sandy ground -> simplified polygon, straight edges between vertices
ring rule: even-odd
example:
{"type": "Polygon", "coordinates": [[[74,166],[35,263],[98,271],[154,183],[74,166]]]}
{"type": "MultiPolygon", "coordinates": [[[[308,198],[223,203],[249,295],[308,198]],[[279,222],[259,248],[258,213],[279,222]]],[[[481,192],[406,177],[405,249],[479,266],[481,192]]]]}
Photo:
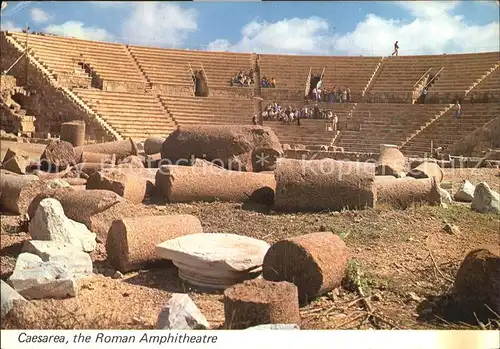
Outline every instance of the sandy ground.
{"type": "MultiPolygon", "coordinates": [[[[436,298],[447,293],[462,259],[473,248],[486,243],[499,244],[499,216],[475,213],[467,204],[453,205],[447,208],[423,206],[400,211],[381,207],[373,210],[310,214],[278,214],[261,207],[248,208],[236,203],[195,203],[152,207],[156,214],[167,213],[187,213],[199,217],[206,233],[229,232],[263,239],[270,243],[288,237],[324,230],[337,234],[345,240],[351,252],[350,268],[357,265],[362,276],[362,286],[376,315],[368,320],[366,309],[357,292],[347,285],[316,299],[301,309],[302,320],[301,327],[305,329],[405,328],[412,329],[435,328],[480,328],[478,324],[453,323],[440,319],[443,315],[432,309],[436,298]],[[445,221],[455,224],[461,233],[451,236],[443,230],[445,221]]],[[[127,274],[121,279],[112,279],[113,270],[107,270],[104,246],[100,244],[92,256],[95,267],[105,274],[80,281],[80,289],[77,298],[61,300],[41,300],[32,302],[43,310],[37,318],[34,328],[135,328],[139,329],[154,328],[157,315],[168,295],[174,292],[188,292],[210,323],[212,328],[220,328],[224,320],[222,296],[220,292],[211,293],[185,284],[178,278],[176,268],[169,265],[127,274]]],[[[2,215],[1,244],[1,277],[6,280],[12,271],[23,242],[27,240],[26,226],[18,217],[2,215]]],[[[468,179],[475,184],[484,180],[497,191],[500,187],[499,169],[446,170],[444,182],[450,182],[451,188],[457,188],[462,179],[468,179]]]]}

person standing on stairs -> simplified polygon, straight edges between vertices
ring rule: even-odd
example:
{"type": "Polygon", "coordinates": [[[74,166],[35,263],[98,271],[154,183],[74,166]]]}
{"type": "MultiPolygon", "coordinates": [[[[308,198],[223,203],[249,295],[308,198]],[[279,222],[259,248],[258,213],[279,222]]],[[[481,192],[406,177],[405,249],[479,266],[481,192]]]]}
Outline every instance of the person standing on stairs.
{"type": "Polygon", "coordinates": [[[428,93],[428,91],[427,87],[424,87],[422,91],[422,95],[421,98],[422,104],[425,104],[425,100],[428,93]]]}
{"type": "Polygon", "coordinates": [[[458,100],[457,99],[455,106],[455,112],[454,117],[455,119],[459,119],[461,115],[461,105],[460,105],[458,100]]]}
{"type": "Polygon", "coordinates": [[[398,52],[399,48],[398,42],[397,40],[394,44],[394,53],[393,51],[392,56],[398,56],[398,52]]]}

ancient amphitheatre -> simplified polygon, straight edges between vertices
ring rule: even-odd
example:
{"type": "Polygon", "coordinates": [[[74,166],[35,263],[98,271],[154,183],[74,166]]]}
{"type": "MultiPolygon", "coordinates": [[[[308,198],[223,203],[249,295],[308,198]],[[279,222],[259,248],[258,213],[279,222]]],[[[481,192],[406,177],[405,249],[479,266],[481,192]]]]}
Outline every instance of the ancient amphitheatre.
{"type": "Polygon", "coordinates": [[[268,323],[291,323],[303,329],[491,329],[499,327],[497,285],[494,278],[499,266],[498,231],[500,72],[499,52],[453,55],[383,57],[305,56],[229,53],[163,49],[3,31],[1,35],[2,106],[2,208],[1,277],[29,301],[12,303],[2,328],[67,328],[142,329],[157,328],[157,317],[172,293],[187,293],[206,319],[197,323],[212,329],[248,327],[268,323]],[[171,240],[201,233],[226,233],[254,238],[249,245],[264,241],[269,245],[247,255],[233,246],[220,248],[232,269],[197,275],[177,254],[171,240]],[[324,119],[303,119],[300,126],[263,120],[264,129],[250,122],[269,103],[302,107],[317,74],[326,86],[343,85],[351,88],[351,103],[308,102],[324,110],[333,110],[339,118],[338,131],[329,130],[324,119]],[[40,273],[58,263],[66,284],[52,287],[50,276],[41,286],[24,274],[18,258],[22,254],[38,255],[40,273]],[[229,80],[237,71],[253,69],[255,82],[268,75],[277,79],[276,88],[229,86],[229,80]],[[77,267],[40,242],[62,244],[54,237],[72,233],[81,239],[83,247],[66,242],[67,253],[82,256],[77,267]],[[202,161],[158,168],[164,159],[201,158],[235,161],[243,171],[233,173],[202,161]],[[492,263],[492,269],[471,267],[455,279],[466,254],[482,245],[494,245],[471,256],[492,263]],[[67,230],[35,226],[44,216],[66,222],[67,230]],[[452,200],[466,179],[472,183],[474,198],[452,200]],[[335,171],[323,175],[312,170],[323,158],[335,171]],[[459,302],[457,297],[482,299],[488,306],[459,302]],[[259,167],[257,154],[270,155],[269,163],[259,167]],[[456,100],[463,106],[460,119],[454,118],[456,100]],[[199,283],[224,285],[224,289],[195,286],[199,283]],[[424,87],[429,90],[423,105],[419,98],[424,87]],[[251,271],[239,258],[252,259],[251,271]],[[257,305],[271,303],[272,314],[257,305]],[[237,283],[246,278],[256,278],[254,282],[237,283]],[[293,253],[285,258],[286,243],[293,253]],[[487,198],[480,204],[475,201],[480,195],[487,198]],[[296,168],[306,168],[304,177],[296,168]],[[410,171],[420,165],[422,171],[410,171]]]}

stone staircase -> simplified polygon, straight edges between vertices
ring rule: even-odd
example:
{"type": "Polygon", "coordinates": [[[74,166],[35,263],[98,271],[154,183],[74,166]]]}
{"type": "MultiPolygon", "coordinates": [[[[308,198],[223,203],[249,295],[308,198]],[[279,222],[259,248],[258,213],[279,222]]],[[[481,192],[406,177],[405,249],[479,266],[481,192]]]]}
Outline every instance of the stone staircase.
{"type": "MultiPolygon", "coordinates": [[[[62,92],[64,96],[73,102],[80,108],[84,110],[89,117],[94,120],[109,134],[113,136],[116,140],[122,139],[119,133],[112,128],[104,119],[95,113],[68,88],[61,86],[52,73],[36,58],[29,52],[26,55],[29,63],[33,66],[41,73],[54,88],[62,92]]],[[[19,42],[11,36],[7,35],[4,35],[5,39],[21,53],[25,50],[19,42]]]]}
{"type": "Polygon", "coordinates": [[[401,149],[405,155],[416,155],[421,156],[426,153],[430,153],[432,143],[433,148],[442,147],[446,152],[446,148],[478,129],[500,115],[500,105],[497,103],[471,103],[462,105],[462,112],[459,119],[454,118],[455,109],[451,105],[437,118],[430,123],[417,134],[404,144],[401,149]]]}
{"type": "MultiPolygon", "coordinates": [[[[2,85],[0,100],[1,120],[1,128],[7,132],[17,134],[30,135],[35,132],[35,117],[28,115],[26,110],[12,98],[15,94],[20,94],[25,96],[29,96],[29,92],[25,90],[23,86],[13,86],[5,88],[2,85]]],[[[10,78],[15,82],[15,78],[3,74],[2,79],[6,79],[10,78]]]]}
{"type": "Polygon", "coordinates": [[[401,145],[400,143],[400,148],[404,148],[410,141],[416,137],[425,129],[435,122],[447,112],[454,106],[453,104],[449,104],[448,106],[437,114],[431,119],[424,124],[403,141],[401,145]]]}
{"type": "Polygon", "coordinates": [[[151,93],[152,91],[152,83],[148,76],[137,59],[134,54],[131,50],[128,44],[126,46],[125,44],[127,54],[137,67],[137,68],[142,74],[147,82],[146,86],[145,87],[145,92],[147,93],[151,93]]]}
{"type": "Polygon", "coordinates": [[[363,98],[365,95],[367,91],[369,91],[373,81],[375,80],[379,73],[379,70],[383,62],[385,57],[381,57],[381,59],[380,61],[375,68],[375,69],[367,84],[363,90],[362,89],[361,97],[363,98]]]}
{"type": "MultiPolygon", "coordinates": [[[[465,92],[466,96],[475,88],[482,82],[485,80],[492,74],[497,70],[500,65],[498,62],[496,65],[491,68],[483,75],[472,84],[465,92]]],[[[500,88],[500,86],[497,87],[500,88]]]]}

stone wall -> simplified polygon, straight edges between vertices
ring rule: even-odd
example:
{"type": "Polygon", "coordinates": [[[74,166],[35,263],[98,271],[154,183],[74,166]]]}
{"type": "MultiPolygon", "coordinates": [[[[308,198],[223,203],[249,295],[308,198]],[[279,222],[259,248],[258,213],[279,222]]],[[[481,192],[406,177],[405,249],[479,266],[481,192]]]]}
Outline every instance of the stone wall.
{"type": "Polygon", "coordinates": [[[235,99],[249,99],[253,98],[254,94],[254,87],[235,87],[227,86],[229,87],[219,86],[215,87],[210,87],[209,95],[215,97],[223,97],[235,99]]]}
{"type": "Polygon", "coordinates": [[[376,162],[378,158],[379,154],[377,153],[366,153],[344,152],[318,151],[308,150],[286,150],[283,157],[295,159],[312,160],[319,160],[327,158],[342,161],[376,162]]]}
{"type": "Polygon", "coordinates": [[[102,79],[102,91],[124,92],[139,93],[144,93],[146,88],[147,84],[146,82],[131,82],[112,80],[106,80],[102,79]]]}
{"type": "MultiPolygon", "coordinates": [[[[85,120],[87,124],[87,133],[86,138],[100,141],[111,138],[94,118],[75,104],[60,90],[54,87],[42,73],[34,66],[30,64],[27,67],[23,58],[12,69],[9,73],[17,79],[19,85],[23,85],[25,90],[29,92],[29,96],[23,96],[21,103],[22,108],[26,110],[28,114],[36,117],[35,127],[37,132],[50,132],[54,134],[59,134],[61,123],[74,120],[85,120]],[[28,79],[26,82],[26,75],[28,79]]],[[[20,52],[6,40],[3,32],[0,37],[1,53],[0,68],[2,71],[8,68],[19,56],[20,52]]]]}
{"type": "Polygon", "coordinates": [[[379,91],[372,92],[368,91],[363,98],[363,102],[368,103],[412,103],[413,92],[409,92],[379,91]]]}
{"type": "Polygon", "coordinates": [[[436,91],[432,91],[432,87],[431,86],[425,100],[426,104],[432,103],[445,104],[450,104],[455,103],[458,99],[463,104],[465,97],[465,91],[446,91],[440,92],[436,91]]]}
{"type": "Polygon", "coordinates": [[[91,78],[89,77],[85,77],[76,75],[68,74],[59,74],[57,77],[57,81],[63,86],[70,88],[90,88],[91,86],[91,78]]]}
{"type": "Polygon", "coordinates": [[[261,97],[266,100],[290,100],[304,101],[304,90],[292,90],[276,88],[261,88],[261,97]]]}
{"type": "Polygon", "coordinates": [[[193,86],[181,85],[173,85],[153,84],[152,88],[152,92],[155,94],[159,94],[171,96],[181,96],[185,97],[190,96],[194,96],[195,91],[193,86]]]}

